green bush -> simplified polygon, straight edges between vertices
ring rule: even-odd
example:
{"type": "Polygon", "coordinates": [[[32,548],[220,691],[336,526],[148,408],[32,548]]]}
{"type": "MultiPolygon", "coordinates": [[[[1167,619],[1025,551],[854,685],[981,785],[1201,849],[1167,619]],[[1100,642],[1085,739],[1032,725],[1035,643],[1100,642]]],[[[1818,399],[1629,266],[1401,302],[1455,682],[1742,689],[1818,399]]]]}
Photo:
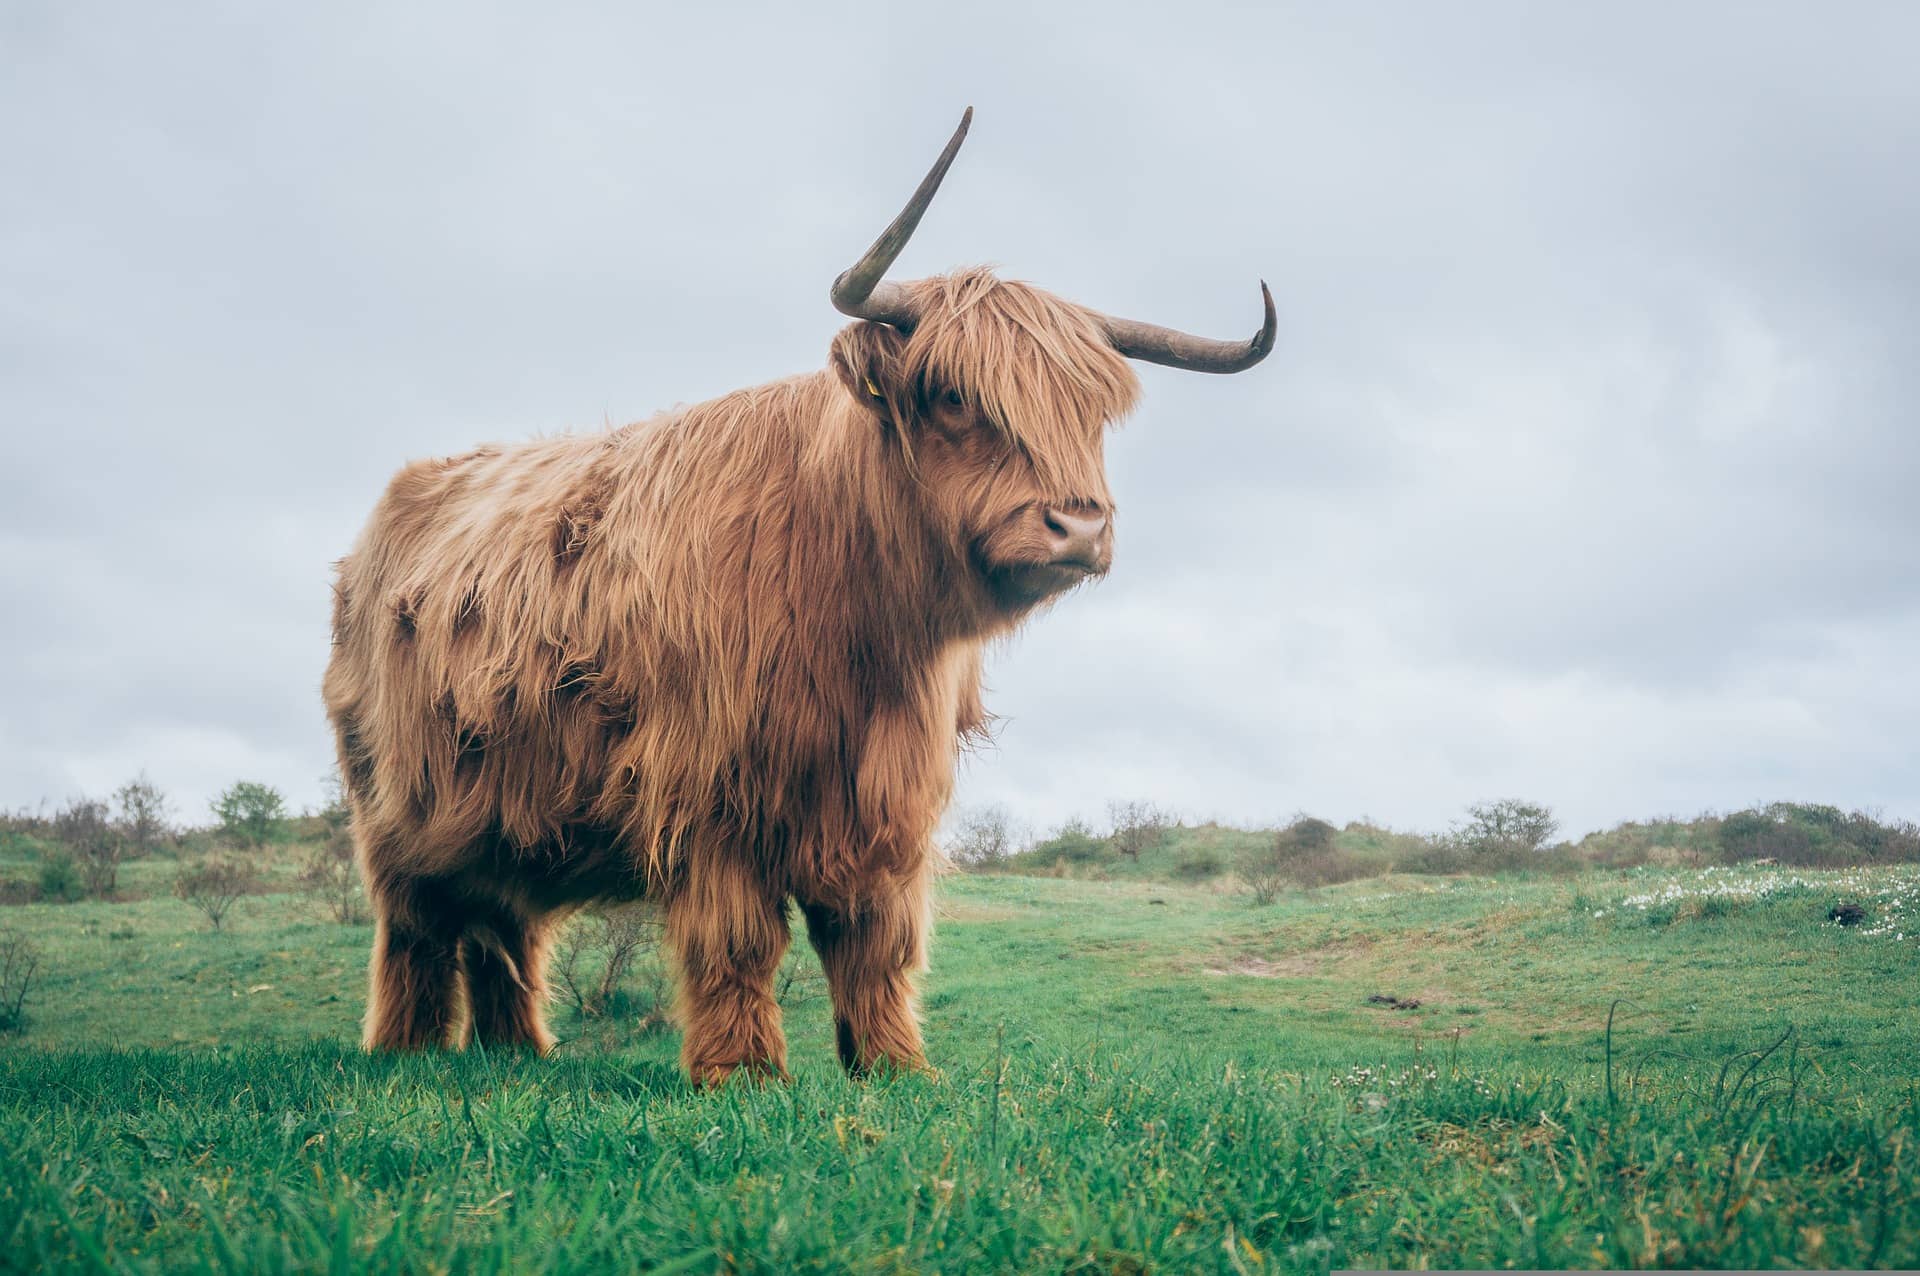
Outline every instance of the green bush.
{"type": "Polygon", "coordinates": [[[1766,859],[1802,868],[1920,861],[1920,827],[1903,821],[1887,823],[1866,812],[1846,812],[1825,804],[1778,802],[1731,813],[1721,819],[1717,839],[1720,856],[1726,863],[1766,859]]]}
{"type": "Polygon", "coordinates": [[[1297,817],[1276,835],[1278,844],[1293,853],[1307,853],[1323,851],[1333,846],[1338,831],[1332,824],[1314,817],[1303,815],[1297,817]]]}
{"type": "Polygon", "coordinates": [[[1471,857],[1467,849],[1455,838],[1444,835],[1426,839],[1402,852],[1395,862],[1396,871],[1413,874],[1434,875],[1454,875],[1468,872],[1472,868],[1471,857]]]}
{"type": "Polygon", "coordinates": [[[257,883],[253,865],[238,861],[212,860],[193,866],[184,866],[175,878],[174,891],[176,896],[202,912],[213,930],[220,930],[226,916],[240,897],[251,892],[257,883]]]}
{"type": "Polygon", "coordinates": [[[1219,876],[1225,869],[1225,864],[1218,852],[1210,848],[1203,847],[1184,851],[1173,867],[1174,877],[1184,881],[1201,881],[1219,876]]]}
{"type": "Polygon", "coordinates": [[[54,835],[77,868],[87,893],[108,898],[116,891],[118,868],[128,852],[126,839],[110,820],[108,804],[97,800],[76,797],[57,813],[53,822],[54,835]]]}
{"type": "Polygon", "coordinates": [[[1540,855],[1560,825],[1546,805],[1515,799],[1504,799],[1470,805],[1467,822],[1453,834],[1476,868],[1483,872],[1541,867],[1540,855]]]}
{"type": "Polygon", "coordinates": [[[1337,844],[1338,831],[1331,823],[1301,814],[1285,827],[1266,835],[1260,843],[1243,849],[1235,866],[1240,880],[1258,904],[1270,904],[1286,888],[1313,889],[1373,875],[1385,866],[1385,858],[1377,853],[1369,857],[1337,844]]]}
{"type": "Polygon", "coordinates": [[[149,779],[144,772],[114,792],[117,826],[127,845],[128,854],[136,857],[148,855],[158,850],[170,834],[170,805],[163,791],[149,779]]]}
{"type": "Polygon", "coordinates": [[[1337,829],[1328,822],[1303,815],[1272,835],[1269,846],[1249,856],[1241,871],[1258,896],[1265,894],[1257,883],[1262,876],[1260,858],[1264,855],[1267,869],[1287,883],[1303,889],[1311,889],[1366,877],[1376,871],[1376,864],[1336,844],[1337,829]]]}
{"type": "Polygon", "coordinates": [[[1118,853],[1137,863],[1143,851],[1158,850],[1174,827],[1174,820],[1168,813],[1150,803],[1139,801],[1109,803],[1109,815],[1113,830],[1107,843],[1118,853]]]}
{"type": "Polygon", "coordinates": [[[40,900],[48,902],[74,902],[85,898],[87,892],[83,875],[73,855],[64,851],[54,851],[47,855],[41,867],[38,883],[40,900]]]}
{"type": "Polygon", "coordinates": [[[1051,837],[1038,844],[1033,850],[1033,858],[1040,863],[1088,864],[1107,858],[1108,848],[1105,841],[1095,836],[1088,825],[1078,817],[1069,820],[1051,837]]]}
{"type": "Polygon", "coordinates": [[[221,793],[211,806],[222,834],[230,842],[238,846],[255,847],[262,845],[280,831],[286,815],[284,798],[278,791],[263,783],[242,780],[221,793]]]}
{"type": "Polygon", "coordinates": [[[1904,821],[1887,824],[1864,812],[1854,812],[1847,819],[1846,838],[1867,862],[1912,862],[1920,859],[1920,826],[1904,821]]]}

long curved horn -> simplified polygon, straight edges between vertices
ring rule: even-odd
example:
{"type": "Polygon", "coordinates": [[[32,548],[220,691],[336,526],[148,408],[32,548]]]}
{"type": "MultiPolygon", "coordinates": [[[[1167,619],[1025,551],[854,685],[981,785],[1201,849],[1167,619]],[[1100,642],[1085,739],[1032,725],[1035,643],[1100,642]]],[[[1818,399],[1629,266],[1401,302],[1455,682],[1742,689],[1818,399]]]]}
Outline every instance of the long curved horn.
{"type": "Polygon", "coordinates": [[[1186,370],[1214,373],[1234,373],[1250,368],[1266,357],[1275,343],[1277,324],[1275,306],[1265,281],[1260,282],[1264,305],[1264,321],[1261,330],[1246,341],[1212,340],[1147,323],[1101,315],[1110,342],[1117,351],[1127,357],[1186,370]]]}
{"type": "Polygon", "coordinates": [[[969,130],[973,112],[969,105],[955,133],[902,211],[854,265],[839,275],[831,288],[832,305],[848,316],[910,329],[917,316],[907,290],[899,284],[883,282],[884,274],[907,243],[939,187],[969,130]]]}

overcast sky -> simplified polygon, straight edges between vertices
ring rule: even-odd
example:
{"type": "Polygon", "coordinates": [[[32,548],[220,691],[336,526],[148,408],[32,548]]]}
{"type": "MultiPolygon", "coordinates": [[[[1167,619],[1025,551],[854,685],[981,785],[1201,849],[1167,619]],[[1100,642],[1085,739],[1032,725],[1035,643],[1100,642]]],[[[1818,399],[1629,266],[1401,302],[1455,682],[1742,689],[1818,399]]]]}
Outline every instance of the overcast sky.
{"type": "Polygon", "coordinates": [[[1225,337],[1253,330],[1262,276],[1280,303],[1279,348],[1253,372],[1225,379],[1143,367],[1144,406],[1110,443],[1120,545],[1111,578],[1055,607],[990,662],[999,743],[965,764],[959,801],[1002,804],[1035,828],[1141,796],[1195,817],[1272,821],[1296,810],[1436,829],[1477,799],[1518,794],[1552,804],[1574,834],[1621,820],[1792,797],[1920,816],[1920,74],[1920,5],[984,5],[833,7],[611,6],[81,5],[13,0],[0,25],[0,806],[106,791],[144,766],[192,820],[234,778],[262,778],[308,804],[332,761],[317,685],[328,650],[328,575],[401,462],[546,430],[595,429],[822,364],[838,325],[826,288],[892,215],[969,103],[978,118],[946,187],[896,270],[906,276],[982,261],[1096,307],[1225,337]]]}

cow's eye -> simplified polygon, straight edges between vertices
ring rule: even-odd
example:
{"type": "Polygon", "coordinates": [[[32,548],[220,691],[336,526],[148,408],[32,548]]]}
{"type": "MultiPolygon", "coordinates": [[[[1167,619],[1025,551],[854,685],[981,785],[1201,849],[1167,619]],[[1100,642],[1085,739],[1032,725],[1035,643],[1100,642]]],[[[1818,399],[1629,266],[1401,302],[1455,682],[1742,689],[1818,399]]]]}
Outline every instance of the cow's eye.
{"type": "Polygon", "coordinates": [[[949,389],[944,393],[943,400],[946,405],[953,408],[959,408],[965,405],[962,394],[956,389],[949,389]]]}

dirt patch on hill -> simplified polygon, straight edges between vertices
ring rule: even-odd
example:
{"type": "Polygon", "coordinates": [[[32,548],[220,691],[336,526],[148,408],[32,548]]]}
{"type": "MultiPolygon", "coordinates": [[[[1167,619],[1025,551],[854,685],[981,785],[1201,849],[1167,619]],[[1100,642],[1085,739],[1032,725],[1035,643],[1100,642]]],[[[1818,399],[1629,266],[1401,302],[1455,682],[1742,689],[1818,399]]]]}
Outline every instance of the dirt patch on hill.
{"type": "Polygon", "coordinates": [[[988,923],[1012,921],[1031,916],[1034,910],[998,904],[953,903],[937,901],[935,907],[936,920],[941,922],[972,923],[988,923]]]}
{"type": "Polygon", "coordinates": [[[1360,957],[1369,945],[1350,942],[1342,942],[1271,958],[1249,955],[1234,956],[1225,961],[1203,967],[1203,973],[1216,976],[1239,976],[1261,978],[1308,978],[1328,973],[1342,963],[1360,957]]]}

